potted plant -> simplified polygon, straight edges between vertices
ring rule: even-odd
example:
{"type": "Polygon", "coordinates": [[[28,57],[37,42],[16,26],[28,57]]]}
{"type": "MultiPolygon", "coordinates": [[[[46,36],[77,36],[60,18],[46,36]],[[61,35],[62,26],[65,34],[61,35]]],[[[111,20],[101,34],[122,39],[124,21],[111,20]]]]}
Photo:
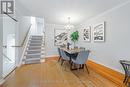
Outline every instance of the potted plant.
{"type": "Polygon", "coordinates": [[[75,46],[76,40],[77,42],[79,38],[79,34],[78,33],[80,32],[76,31],[71,34],[71,39],[74,43],[74,48],[75,46]]]}

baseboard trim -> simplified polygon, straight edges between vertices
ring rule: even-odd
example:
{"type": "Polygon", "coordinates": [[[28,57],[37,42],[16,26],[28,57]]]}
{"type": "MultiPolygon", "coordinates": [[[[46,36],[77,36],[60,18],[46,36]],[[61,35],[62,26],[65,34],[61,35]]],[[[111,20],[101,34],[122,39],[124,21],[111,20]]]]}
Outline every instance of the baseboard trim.
{"type": "Polygon", "coordinates": [[[14,69],[13,69],[4,77],[0,80],[0,87],[5,81],[9,80],[8,79],[11,75],[16,69],[17,67],[15,65],[14,69]]]}
{"type": "Polygon", "coordinates": [[[0,86],[5,82],[4,78],[3,80],[2,78],[0,81],[0,86]]]}
{"type": "Polygon", "coordinates": [[[124,74],[123,74],[119,72],[109,68],[103,65],[97,63],[91,60],[88,60],[87,64],[89,68],[90,68],[96,72],[97,73],[108,79],[122,87],[123,86],[123,82],[124,74]]]}

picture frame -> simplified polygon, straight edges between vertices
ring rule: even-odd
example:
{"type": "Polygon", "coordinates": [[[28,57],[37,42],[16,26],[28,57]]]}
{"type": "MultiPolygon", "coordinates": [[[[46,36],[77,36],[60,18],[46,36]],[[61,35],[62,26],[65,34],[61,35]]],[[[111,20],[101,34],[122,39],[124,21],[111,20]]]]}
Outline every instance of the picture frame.
{"type": "Polygon", "coordinates": [[[96,24],[93,28],[93,38],[94,42],[104,42],[105,40],[105,22],[100,22],[102,23],[96,24]]]}
{"type": "Polygon", "coordinates": [[[83,41],[88,42],[92,41],[91,40],[91,27],[89,26],[85,27],[84,26],[82,33],[83,34],[82,37],[83,41]]]}
{"type": "Polygon", "coordinates": [[[67,35],[67,30],[65,29],[54,29],[54,45],[57,46],[62,46],[67,43],[67,38],[68,40],[67,35]]]}

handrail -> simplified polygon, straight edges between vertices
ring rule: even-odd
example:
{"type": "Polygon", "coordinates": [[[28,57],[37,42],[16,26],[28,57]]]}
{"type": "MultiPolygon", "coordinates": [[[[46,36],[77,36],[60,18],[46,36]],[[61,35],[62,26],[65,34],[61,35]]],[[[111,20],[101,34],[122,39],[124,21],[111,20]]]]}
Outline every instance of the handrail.
{"type": "Polygon", "coordinates": [[[28,44],[29,38],[29,33],[32,25],[31,23],[30,30],[29,28],[27,35],[26,33],[26,37],[24,42],[22,55],[20,59],[20,61],[18,65],[19,68],[22,64],[22,62],[24,58],[26,50],[26,48],[28,44]]]}
{"type": "Polygon", "coordinates": [[[29,28],[23,41],[21,45],[19,46],[11,46],[14,47],[23,47],[27,38],[27,37],[29,34],[32,24],[29,26],[29,28]]]}
{"type": "Polygon", "coordinates": [[[7,59],[10,61],[13,61],[3,53],[2,55],[7,59]]]}
{"type": "Polygon", "coordinates": [[[8,14],[9,13],[3,12],[4,14],[8,16],[15,21],[17,22],[19,21],[8,14]]]}

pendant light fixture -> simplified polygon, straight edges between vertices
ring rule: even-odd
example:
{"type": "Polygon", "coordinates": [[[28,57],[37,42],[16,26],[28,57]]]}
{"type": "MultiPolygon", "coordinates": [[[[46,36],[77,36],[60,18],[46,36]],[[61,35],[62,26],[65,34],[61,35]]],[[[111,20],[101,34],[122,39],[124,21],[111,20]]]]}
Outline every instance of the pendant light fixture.
{"type": "Polygon", "coordinates": [[[69,30],[74,28],[74,25],[71,25],[70,20],[72,18],[68,17],[68,23],[65,27],[65,29],[68,29],[69,30]]]}

